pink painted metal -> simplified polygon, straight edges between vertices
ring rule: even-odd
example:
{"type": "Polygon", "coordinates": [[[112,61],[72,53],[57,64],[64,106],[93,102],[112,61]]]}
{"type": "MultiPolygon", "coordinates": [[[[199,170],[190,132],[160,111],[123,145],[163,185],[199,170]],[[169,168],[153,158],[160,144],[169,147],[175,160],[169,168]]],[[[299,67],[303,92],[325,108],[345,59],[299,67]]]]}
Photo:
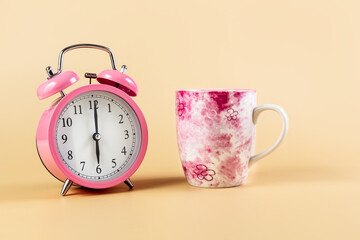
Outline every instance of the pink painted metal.
{"type": "Polygon", "coordinates": [[[191,185],[203,187],[228,187],[240,185],[244,182],[248,174],[248,162],[254,151],[255,127],[252,121],[252,116],[256,101],[256,90],[235,90],[181,90],[176,92],[176,120],[178,144],[180,157],[185,175],[188,181],[191,185]]]}
{"type": "Polygon", "coordinates": [[[60,73],[53,76],[49,79],[41,84],[38,88],[37,91],[37,95],[40,100],[44,99],[58,93],[63,90],[70,86],[79,80],[79,76],[74,72],[70,71],[66,71],[60,73]]]}
{"type": "Polygon", "coordinates": [[[43,164],[50,173],[55,177],[60,180],[64,182],[65,181],[67,177],[60,170],[57,166],[51,154],[49,146],[49,139],[48,141],[49,135],[49,123],[51,120],[53,113],[54,110],[60,99],[58,99],[54,101],[54,102],[49,108],[45,110],[40,119],[36,135],[36,143],[38,152],[41,160],[43,164]]]}
{"type": "Polygon", "coordinates": [[[99,83],[110,85],[118,88],[125,92],[129,95],[132,96],[136,96],[138,92],[138,87],[134,80],[125,74],[120,72],[121,71],[113,70],[104,70],[98,74],[97,79],[99,83]]]}
{"type": "Polygon", "coordinates": [[[42,161],[46,168],[57,178],[63,181],[68,178],[76,184],[90,188],[106,188],[114,186],[123,182],[127,179],[131,177],[138,168],[143,160],[146,152],[148,141],[148,136],[147,125],[143,113],[131,97],[119,89],[103,84],[94,84],[81,87],[71,92],[61,99],[56,101],[43,113],[38,126],[36,137],[38,151],[42,161]],[[106,91],[117,95],[124,99],[134,110],[139,120],[142,134],[142,140],[139,154],[136,160],[129,170],[125,174],[118,178],[112,180],[101,182],[96,182],[83,179],[76,175],[68,169],[62,161],[56,149],[55,136],[55,130],[56,122],[62,110],[71,99],[80,94],[90,91],[96,91],[94,90],[106,91]]]}

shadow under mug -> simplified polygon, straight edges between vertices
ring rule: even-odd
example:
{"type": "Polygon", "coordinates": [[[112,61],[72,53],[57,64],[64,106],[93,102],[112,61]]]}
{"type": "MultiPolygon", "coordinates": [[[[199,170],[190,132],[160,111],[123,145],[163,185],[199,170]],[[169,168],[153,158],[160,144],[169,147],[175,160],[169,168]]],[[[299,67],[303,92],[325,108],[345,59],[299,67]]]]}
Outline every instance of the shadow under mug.
{"type": "Polygon", "coordinates": [[[189,184],[200,187],[229,187],[241,185],[247,177],[249,166],[270,153],[278,147],[284,139],[288,130],[288,117],[285,111],[279,106],[271,104],[260,105],[256,107],[256,91],[247,89],[220,89],[218,90],[180,90],[176,91],[176,122],[178,146],[183,169],[187,180],[189,184]],[[281,116],[282,122],[282,128],[280,136],[272,146],[259,154],[253,155],[255,142],[255,124],[260,113],[265,110],[272,110],[277,112],[281,116]]]}

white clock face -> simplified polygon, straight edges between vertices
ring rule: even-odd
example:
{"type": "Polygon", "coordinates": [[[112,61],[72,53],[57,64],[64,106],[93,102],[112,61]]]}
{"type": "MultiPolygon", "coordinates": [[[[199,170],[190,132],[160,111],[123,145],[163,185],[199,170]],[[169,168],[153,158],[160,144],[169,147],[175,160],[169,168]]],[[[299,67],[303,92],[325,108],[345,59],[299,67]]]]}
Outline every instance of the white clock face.
{"type": "Polygon", "coordinates": [[[106,181],[114,179],[125,173],[133,164],[137,158],[141,144],[141,128],[137,117],[134,111],[127,102],[117,95],[103,91],[91,91],[80,94],[69,101],[60,114],[56,124],[55,133],[57,150],[62,160],[68,169],[80,177],[92,181],[106,181]]]}

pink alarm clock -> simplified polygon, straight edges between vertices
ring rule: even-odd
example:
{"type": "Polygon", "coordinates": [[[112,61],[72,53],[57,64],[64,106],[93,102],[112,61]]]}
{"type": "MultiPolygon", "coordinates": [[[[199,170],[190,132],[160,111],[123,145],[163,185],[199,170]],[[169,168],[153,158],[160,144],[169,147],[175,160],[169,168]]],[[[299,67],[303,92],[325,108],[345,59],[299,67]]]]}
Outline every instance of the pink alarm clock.
{"type": "Polygon", "coordinates": [[[96,189],[108,188],[124,182],[131,189],[133,185],[130,178],[139,167],[145,155],[148,141],[148,134],[146,122],[143,113],[131,97],[137,96],[138,88],[134,80],[125,74],[126,68],[125,64],[118,72],[111,49],[103,46],[91,44],[76,44],[63,49],[60,53],[58,63],[58,70],[55,74],[50,67],[46,68],[49,78],[38,87],[37,92],[38,99],[44,99],[59,93],[61,94],[42,115],[38,125],[36,136],[36,144],[41,161],[47,170],[56,178],[64,183],[60,194],[64,196],[73,184],[96,189]],[[67,71],[62,72],[63,55],[67,52],[79,48],[92,48],[105,51],[110,55],[112,69],[103,71],[98,74],[86,73],[85,77],[90,79],[89,85],[83,86],[65,94],[63,90],[77,82],[80,78],[75,72],[67,71]],[[97,79],[100,84],[91,84],[91,78],[97,79]]]}

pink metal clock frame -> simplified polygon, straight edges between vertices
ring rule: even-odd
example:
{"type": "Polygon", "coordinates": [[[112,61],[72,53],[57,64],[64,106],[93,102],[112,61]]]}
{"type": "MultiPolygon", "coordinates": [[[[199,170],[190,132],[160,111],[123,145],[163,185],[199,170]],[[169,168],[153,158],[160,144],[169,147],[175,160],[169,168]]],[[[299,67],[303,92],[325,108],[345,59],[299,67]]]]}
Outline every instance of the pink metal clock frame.
{"type": "Polygon", "coordinates": [[[50,106],[43,114],[39,123],[36,135],[36,141],[39,155],[43,163],[50,173],[61,181],[68,179],[74,182],[74,183],[85,187],[98,189],[111,187],[119,184],[130,178],[138,168],[143,160],[146,152],[148,141],[148,132],[146,122],[143,113],[131,97],[122,91],[112,86],[101,84],[94,84],[81,87],[71,92],[50,106]],[[56,123],[61,112],[68,102],[78,95],[90,91],[104,91],[112,93],[122,98],[132,107],[138,118],[141,129],[141,144],[139,153],[136,160],[127,172],[118,178],[112,180],[100,182],[89,181],[78,176],[66,167],[59,155],[56,148],[55,137],[55,129],[56,123]]]}

